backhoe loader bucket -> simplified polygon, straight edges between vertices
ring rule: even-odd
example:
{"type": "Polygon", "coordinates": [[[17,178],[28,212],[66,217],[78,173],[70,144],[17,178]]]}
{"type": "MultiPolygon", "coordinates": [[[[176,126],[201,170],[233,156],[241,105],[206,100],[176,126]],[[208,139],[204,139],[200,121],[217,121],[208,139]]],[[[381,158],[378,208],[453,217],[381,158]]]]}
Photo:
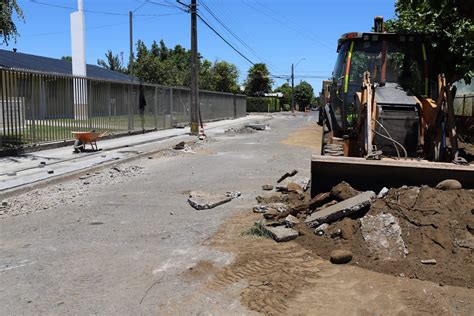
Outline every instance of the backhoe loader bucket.
{"type": "Polygon", "coordinates": [[[394,160],[390,159],[376,160],[367,160],[363,158],[343,157],[313,155],[311,165],[311,195],[314,196],[319,193],[330,191],[332,187],[343,181],[347,182],[356,189],[361,190],[372,190],[377,192],[384,187],[400,187],[404,185],[413,186],[427,185],[433,187],[443,180],[450,179],[458,180],[462,184],[463,188],[474,189],[474,166],[411,160],[394,160]]]}

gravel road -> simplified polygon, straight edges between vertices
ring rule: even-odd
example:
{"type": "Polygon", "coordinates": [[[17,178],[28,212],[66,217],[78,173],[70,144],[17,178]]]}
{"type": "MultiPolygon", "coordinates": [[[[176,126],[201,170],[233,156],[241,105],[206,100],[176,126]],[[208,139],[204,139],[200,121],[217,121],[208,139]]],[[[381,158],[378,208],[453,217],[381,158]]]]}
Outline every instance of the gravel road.
{"type": "MultiPolygon", "coordinates": [[[[186,280],[180,275],[199,261],[208,260],[221,267],[233,261],[234,254],[212,250],[203,244],[227,218],[253,205],[255,196],[261,193],[262,184],[275,182],[275,178],[295,167],[304,176],[309,176],[310,156],[314,149],[301,146],[289,146],[281,142],[295,130],[307,124],[314,124],[314,116],[278,116],[270,121],[271,130],[248,133],[231,132],[212,135],[206,143],[193,148],[191,152],[176,152],[172,150],[126,164],[110,167],[75,180],[50,186],[9,198],[6,206],[0,210],[0,314],[117,314],[158,313],[163,306],[189,294],[195,287],[193,280],[186,280]],[[190,189],[214,192],[241,191],[242,197],[210,210],[196,211],[187,204],[186,200],[190,189]]],[[[237,314],[247,311],[238,301],[228,307],[237,314]]]]}

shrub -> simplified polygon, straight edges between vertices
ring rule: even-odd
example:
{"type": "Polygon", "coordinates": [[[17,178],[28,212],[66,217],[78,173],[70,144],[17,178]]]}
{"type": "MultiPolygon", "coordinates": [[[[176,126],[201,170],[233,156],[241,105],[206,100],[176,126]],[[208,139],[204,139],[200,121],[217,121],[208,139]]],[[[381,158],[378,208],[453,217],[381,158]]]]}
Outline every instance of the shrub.
{"type": "Polygon", "coordinates": [[[247,112],[266,112],[268,111],[273,112],[280,111],[280,101],[278,98],[262,97],[248,97],[246,98],[247,106],[247,112]]]}

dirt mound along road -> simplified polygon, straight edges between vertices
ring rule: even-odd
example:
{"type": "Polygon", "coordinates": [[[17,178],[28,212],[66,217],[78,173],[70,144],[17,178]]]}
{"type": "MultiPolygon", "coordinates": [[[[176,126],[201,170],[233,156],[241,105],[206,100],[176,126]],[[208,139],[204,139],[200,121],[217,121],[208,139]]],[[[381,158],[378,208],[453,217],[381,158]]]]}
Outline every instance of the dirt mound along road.
{"type": "Polygon", "coordinates": [[[474,288],[474,238],[471,227],[474,221],[474,190],[461,190],[443,191],[427,187],[403,187],[398,189],[391,189],[384,198],[375,200],[366,214],[359,218],[345,218],[329,225],[319,234],[301,224],[296,227],[303,233],[296,241],[305,248],[313,251],[324,258],[328,258],[334,249],[346,249],[352,251],[354,258],[351,263],[368,269],[393,275],[432,281],[437,283],[474,288]]]}
{"type": "Polygon", "coordinates": [[[349,215],[345,213],[341,219],[321,225],[314,230],[303,223],[305,219],[313,217],[328,206],[362,193],[354,189],[348,183],[340,183],[330,192],[311,198],[309,193],[283,192],[275,192],[257,197],[257,202],[261,205],[279,202],[287,205],[287,210],[283,212],[276,211],[264,213],[265,224],[274,226],[285,225],[284,218],[290,214],[299,218],[301,222],[294,227],[301,233],[296,241],[305,248],[328,260],[332,251],[339,249],[352,251],[353,255],[351,264],[393,275],[432,281],[442,285],[446,284],[474,288],[474,190],[461,189],[444,191],[425,186],[393,188],[384,196],[372,200],[370,206],[349,215]]]}

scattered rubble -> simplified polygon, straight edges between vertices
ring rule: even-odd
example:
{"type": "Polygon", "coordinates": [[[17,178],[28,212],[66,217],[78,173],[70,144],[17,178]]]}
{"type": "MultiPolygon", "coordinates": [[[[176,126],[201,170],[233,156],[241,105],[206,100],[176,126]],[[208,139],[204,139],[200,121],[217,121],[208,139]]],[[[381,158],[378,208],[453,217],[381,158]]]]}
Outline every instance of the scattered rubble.
{"type": "Polygon", "coordinates": [[[381,213],[376,215],[367,215],[361,218],[360,219],[360,225],[362,236],[367,245],[368,250],[383,260],[404,259],[408,253],[408,251],[401,235],[401,228],[398,219],[389,213],[387,214],[381,213]]]}
{"type": "Polygon", "coordinates": [[[191,191],[188,198],[188,202],[191,206],[197,210],[211,209],[231,201],[233,199],[240,197],[241,193],[237,191],[227,192],[223,194],[217,193],[211,193],[199,191],[191,191]]]}
{"type": "Polygon", "coordinates": [[[341,218],[352,214],[356,212],[369,205],[371,200],[375,197],[375,193],[371,191],[367,191],[336,204],[330,206],[312,214],[305,220],[306,225],[311,228],[314,228],[324,223],[329,223],[337,220],[341,218]]]}
{"type": "Polygon", "coordinates": [[[188,202],[191,206],[197,210],[201,210],[214,208],[218,206],[231,201],[233,198],[224,194],[214,193],[210,193],[199,191],[191,191],[189,195],[188,202]]]}
{"type": "Polygon", "coordinates": [[[122,164],[120,167],[116,166],[79,176],[74,180],[52,185],[37,189],[5,199],[2,203],[3,207],[0,210],[0,219],[6,217],[31,214],[32,213],[49,209],[62,205],[75,203],[80,207],[88,203],[86,196],[92,192],[97,191],[97,187],[101,187],[105,185],[112,185],[126,182],[132,177],[143,174],[144,168],[138,165],[122,164]],[[84,179],[87,179],[88,185],[84,185],[84,179]]]}
{"type": "Polygon", "coordinates": [[[273,188],[273,185],[268,184],[264,184],[263,186],[262,184],[262,190],[269,191],[273,190],[274,186],[273,188]]]}
{"type": "Polygon", "coordinates": [[[247,124],[246,127],[249,128],[256,130],[270,130],[270,126],[267,124],[254,123],[252,124],[247,124]]]}
{"type": "Polygon", "coordinates": [[[266,226],[266,228],[269,232],[273,239],[278,242],[284,242],[292,240],[298,237],[298,231],[294,230],[294,229],[281,226],[271,227],[273,226],[266,226]]]}
{"type": "MultiPolygon", "coordinates": [[[[377,194],[371,191],[361,192],[346,183],[340,183],[329,192],[323,192],[311,198],[309,191],[304,191],[297,181],[288,179],[293,172],[288,172],[280,180],[275,193],[259,195],[256,199],[259,204],[252,211],[262,214],[264,226],[271,230],[284,232],[291,228],[300,234],[294,240],[305,248],[334,263],[343,263],[356,264],[361,267],[393,275],[432,281],[437,283],[474,288],[474,266],[472,256],[474,249],[474,190],[461,189],[456,185],[446,185],[438,189],[425,186],[417,187],[384,188],[377,194]],[[277,203],[281,208],[270,207],[277,203]],[[458,189],[446,190],[447,187],[458,189]]],[[[283,241],[288,239],[277,237],[275,233],[269,235],[276,240],[283,241]]]]}

